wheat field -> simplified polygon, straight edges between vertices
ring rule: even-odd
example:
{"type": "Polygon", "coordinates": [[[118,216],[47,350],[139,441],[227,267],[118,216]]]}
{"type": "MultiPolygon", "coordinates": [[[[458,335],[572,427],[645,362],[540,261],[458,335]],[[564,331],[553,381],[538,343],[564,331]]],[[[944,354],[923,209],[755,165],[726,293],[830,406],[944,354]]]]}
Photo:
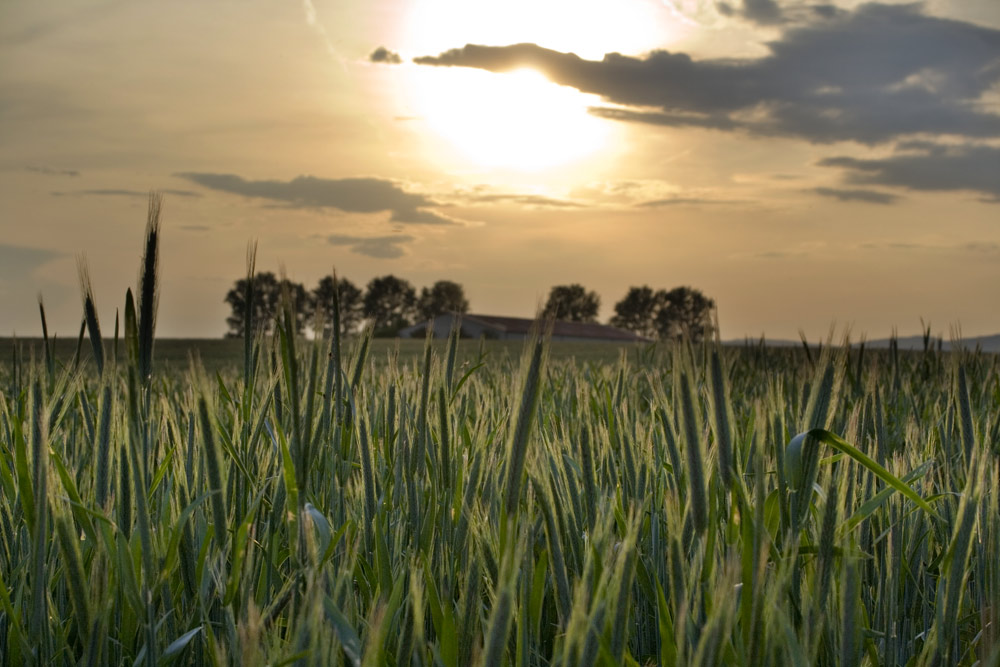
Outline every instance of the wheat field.
{"type": "Polygon", "coordinates": [[[860,345],[828,344],[821,350],[679,344],[635,348],[608,362],[555,354],[542,331],[517,355],[453,339],[412,356],[384,348],[373,354],[371,339],[297,340],[287,311],[273,339],[246,335],[238,360],[208,372],[197,357],[166,370],[154,363],[159,225],[151,210],[136,296],[126,295],[122,325],[102,335],[87,280],[83,280],[88,355],[57,356],[47,336],[38,355],[14,353],[0,373],[0,658],[2,664],[227,665],[1000,665],[1000,467],[1000,367],[995,356],[972,351],[874,352],[860,345]]]}

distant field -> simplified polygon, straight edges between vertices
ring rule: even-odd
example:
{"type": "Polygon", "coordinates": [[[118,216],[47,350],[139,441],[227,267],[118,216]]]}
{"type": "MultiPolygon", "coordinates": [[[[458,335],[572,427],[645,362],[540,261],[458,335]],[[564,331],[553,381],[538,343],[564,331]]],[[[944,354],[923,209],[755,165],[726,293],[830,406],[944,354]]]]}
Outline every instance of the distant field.
{"type": "MultiPolygon", "coordinates": [[[[242,339],[223,338],[213,339],[193,339],[158,339],[155,345],[155,364],[158,370],[169,373],[184,372],[189,369],[189,359],[194,355],[210,373],[238,368],[243,362],[242,339]]],[[[662,357],[666,348],[662,345],[597,342],[551,342],[550,358],[557,361],[572,360],[582,364],[603,364],[617,362],[626,354],[631,361],[662,357]]],[[[367,358],[369,363],[383,365],[395,354],[399,366],[411,365],[420,361],[424,343],[423,339],[373,339],[367,358]]],[[[457,359],[459,363],[478,357],[481,349],[489,358],[497,360],[518,359],[525,345],[524,341],[470,340],[459,340],[457,359]]],[[[768,341],[769,354],[776,357],[806,359],[801,343],[786,341],[768,341]]],[[[68,364],[75,360],[77,339],[57,338],[55,345],[57,363],[68,364]]],[[[16,342],[22,359],[28,361],[33,353],[40,360],[42,356],[42,340],[38,338],[17,338],[16,342]]],[[[15,339],[0,336],[0,368],[7,368],[11,362],[15,339]]],[[[868,355],[872,358],[888,357],[885,340],[868,343],[868,355]]],[[[91,343],[85,336],[81,350],[81,362],[92,363],[91,343]]],[[[899,355],[918,354],[910,339],[901,339],[899,355]]],[[[353,358],[359,338],[347,339],[345,346],[346,359],[353,358]]],[[[747,348],[748,342],[734,340],[723,344],[730,348],[747,348]]],[[[113,359],[115,347],[113,341],[105,340],[106,355],[113,359]]],[[[436,354],[443,354],[446,341],[434,341],[436,354]]],[[[121,362],[125,353],[123,346],[119,345],[118,356],[121,362]]],[[[980,345],[982,352],[995,351],[989,346],[980,345]]],[[[811,344],[812,354],[819,355],[819,348],[811,344]]],[[[967,347],[974,348],[977,341],[967,342],[967,347]]],[[[756,346],[759,341],[749,341],[749,346],[756,346]]],[[[950,346],[946,344],[944,352],[948,353],[950,346]]]]}
{"type": "MultiPolygon", "coordinates": [[[[243,364],[243,339],[160,339],[155,342],[155,363],[159,369],[165,371],[186,371],[189,367],[189,360],[193,354],[212,372],[243,364]]],[[[554,342],[551,348],[552,359],[574,359],[579,362],[607,363],[618,361],[623,353],[634,356],[648,346],[642,345],[598,342],[592,343],[554,342]]],[[[398,363],[403,365],[420,360],[424,341],[416,339],[374,339],[368,357],[374,363],[386,362],[392,354],[398,354],[398,363]]],[[[523,341],[496,341],[460,340],[459,345],[458,361],[477,357],[481,347],[491,357],[503,358],[508,356],[519,357],[524,345],[523,341]]],[[[62,363],[71,363],[76,356],[77,340],[58,338],[55,347],[56,359],[62,363]]],[[[25,361],[33,354],[40,360],[42,356],[42,338],[17,338],[16,342],[25,361]]],[[[15,339],[0,337],[0,366],[10,365],[15,339]]],[[[90,341],[85,337],[81,351],[81,360],[86,363],[92,358],[90,341]]],[[[105,347],[110,359],[114,356],[114,342],[106,340],[105,347]]],[[[346,350],[349,354],[356,346],[358,338],[348,339],[346,350]]],[[[437,341],[434,346],[440,351],[444,349],[445,341],[437,341]]],[[[119,361],[126,355],[121,344],[118,351],[119,361]]]]}

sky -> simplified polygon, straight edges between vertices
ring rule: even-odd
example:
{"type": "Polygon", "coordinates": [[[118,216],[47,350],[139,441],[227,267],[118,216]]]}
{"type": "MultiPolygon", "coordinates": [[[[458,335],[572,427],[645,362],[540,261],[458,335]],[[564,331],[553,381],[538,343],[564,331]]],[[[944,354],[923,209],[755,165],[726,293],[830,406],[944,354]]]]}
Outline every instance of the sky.
{"type": "Polygon", "coordinates": [[[158,336],[215,338],[225,333],[226,291],[244,274],[248,242],[258,241],[257,269],[280,271],[310,288],[333,270],[360,286],[386,273],[405,278],[419,288],[444,278],[462,283],[474,313],[531,317],[552,285],[578,283],[601,294],[603,322],[631,285],[693,286],[716,300],[723,338],[824,336],[832,326],[871,338],[918,332],[922,319],[947,336],[954,325],[966,336],[1000,333],[1000,3],[995,0],[928,0],[924,3],[774,0],[295,0],[7,1],[0,8],[0,335],[39,335],[38,296],[43,297],[51,331],[75,337],[82,314],[78,263],[87,262],[103,327],[111,328],[127,287],[136,284],[150,189],[164,193],[158,336]]]}

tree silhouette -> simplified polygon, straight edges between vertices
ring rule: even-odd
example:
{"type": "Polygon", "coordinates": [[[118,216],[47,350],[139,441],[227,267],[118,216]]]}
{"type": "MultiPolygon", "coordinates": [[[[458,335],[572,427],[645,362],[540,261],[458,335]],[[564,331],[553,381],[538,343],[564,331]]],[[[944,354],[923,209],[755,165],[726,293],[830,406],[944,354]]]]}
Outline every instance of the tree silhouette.
{"type": "Polygon", "coordinates": [[[667,293],[663,290],[655,291],[648,286],[630,287],[625,297],[615,305],[615,314],[610,321],[613,326],[632,331],[640,335],[652,338],[658,337],[658,330],[656,320],[659,311],[664,302],[667,293]]]}
{"type": "Polygon", "coordinates": [[[325,338],[331,335],[333,325],[332,310],[334,302],[334,293],[335,285],[339,296],[341,335],[347,335],[356,331],[363,317],[362,300],[362,291],[357,286],[347,279],[339,278],[335,280],[333,276],[326,276],[320,280],[312,292],[312,298],[314,305],[314,310],[313,314],[317,335],[321,335],[325,338]]]}
{"type": "Polygon", "coordinates": [[[409,282],[391,275],[373,278],[368,284],[363,299],[363,311],[365,316],[371,320],[376,336],[393,336],[399,328],[407,326],[416,313],[417,298],[415,289],[409,282]]]}
{"type": "Polygon", "coordinates": [[[545,317],[551,317],[557,320],[564,320],[578,322],[595,322],[600,304],[600,298],[598,294],[592,291],[588,292],[582,285],[577,284],[552,286],[542,314],[545,317]]]}
{"type": "Polygon", "coordinates": [[[291,307],[296,334],[302,334],[313,313],[314,307],[311,293],[300,283],[283,278],[279,283],[279,308],[285,298],[287,299],[291,307]]]}
{"type": "Polygon", "coordinates": [[[439,280],[430,288],[422,288],[417,306],[421,318],[429,320],[439,315],[451,312],[464,313],[468,311],[469,303],[465,297],[462,285],[448,280],[439,280]]]}
{"type": "Polygon", "coordinates": [[[700,291],[686,286],[674,288],[661,294],[663,301],[656,314],[655,323],[661,339],[675,339],[688,338],[696,343],[715,332],[711,317],[712,310],[715,306],[715,302],[700,291]]]}
{"type": "MultiPolygon", "coordinates": [[[[276,318],[279,312],[284,293],[291,301],[295,318],[296,333],[302,333],[312,308],[310,295],[301,284],[286,279],[278,280],[273,272],[259,272],[254,276],[253,319],[256,330],[267,335],[274,334],[276,318]]],[[[242,337],[247,306],[246,301],[247,278],[236,281],[223,300],[230,305],[231,313],[226,320],[229,330],[227,337],[242,337]]]]}
{"type": "MultiPolygon", "coordinates": [[[[269,334],[273,333],[274,322],[278,309],[280,294],[279,282],[274,273],[268,272],[258,272],[254,277],[254,290],[252,315],[256,330],[269,334]]],[[[246,297],[248,279],[244,278],[237,281],[227,294],[224,300],[231,307],[231,313],[226,320],[229,330],[226,337],[241,337],[244,333],[244,325],[247,308],[246,297]]]]}

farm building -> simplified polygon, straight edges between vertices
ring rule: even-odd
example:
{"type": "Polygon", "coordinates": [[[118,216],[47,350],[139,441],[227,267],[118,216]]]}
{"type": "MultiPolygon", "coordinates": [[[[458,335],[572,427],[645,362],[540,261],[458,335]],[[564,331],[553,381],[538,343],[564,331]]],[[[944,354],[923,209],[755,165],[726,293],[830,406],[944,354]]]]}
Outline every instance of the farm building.
{"type": "MultiPolygon", "coordinates": [[[[437,316],[431,320],[418,323],[400,330],[398,335],[402,338],[421,338],[425,336],[428,327],[433,328],[434,338],[447,338],[454,325],[456,317],[460,317],[461,337],[474,338],[485,337],[489,339],[508,340],[522,340],[530,336],[536,320],[525,318],[472,314],[457,315],[452,313],[437,316]]],[[[556,321],[553,326],[552,341],[597,342],[601,341],[622,343],[633,342],[651,342],[650,339],[638,335],[633,332],[602,324],[561,321],[556,321]]]]}

